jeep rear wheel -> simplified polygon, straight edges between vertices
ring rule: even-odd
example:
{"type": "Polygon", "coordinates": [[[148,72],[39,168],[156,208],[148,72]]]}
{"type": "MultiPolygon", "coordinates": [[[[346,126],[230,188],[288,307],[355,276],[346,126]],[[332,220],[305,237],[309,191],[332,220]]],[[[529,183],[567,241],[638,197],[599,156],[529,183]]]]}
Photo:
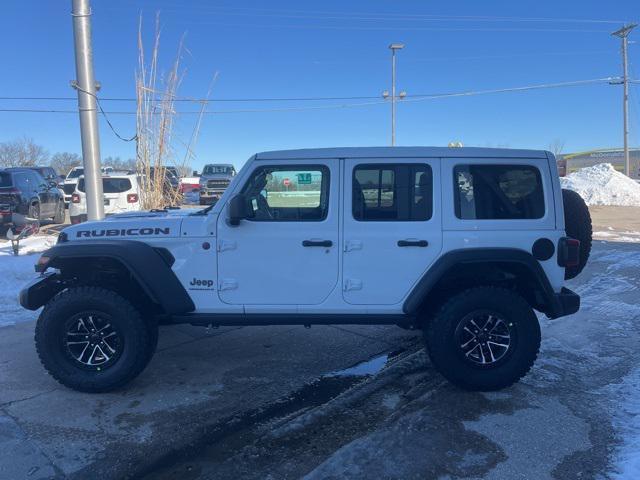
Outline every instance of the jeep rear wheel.
{"type": "Polygon", "coordinates": [[[37,321],[35,337],[37,352],[44,367],[58,382],[72,389],[85,392],[107,392],[123,386],[142,372],[153,354],[155,344],[153,328],[158,326],[144,320],[139,313],[128,301],[112,291],[96,287],[76,287],[64,291],[55,296],[45,307],[37,321]]]}
{"type": "Polygon", "coordinates": [[[512,291],[496,287],[477,287],[462,292],[450,298],[438,311],[423,331],[429,355],[436,369],[451,382],[464,389],[486,391],[497,390],[511,385],[527,374],[536,359],[540,344],[540,329],[536,315],[524,299],[512,291]]]}

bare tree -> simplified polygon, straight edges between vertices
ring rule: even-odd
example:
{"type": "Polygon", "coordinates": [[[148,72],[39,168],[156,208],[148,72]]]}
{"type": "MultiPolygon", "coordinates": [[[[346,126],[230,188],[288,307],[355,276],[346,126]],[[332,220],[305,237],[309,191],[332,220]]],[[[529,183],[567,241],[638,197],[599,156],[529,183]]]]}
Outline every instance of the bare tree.
{"type": "Polygon", "coordinates": [[[109,156],[102,160],[102,164],[104,167],[111,166],[116,170],[125,171],[136,171],[136,160],[132,158],[127,159],[123,160],[119,157],[113,157],[109,156]]]}
{"type": "Polygon", "coordinates": [[[552,141],[549,145],[549,151],[551,151],[556,156],[560,155],[564,149],[565,143],[565,141],[561,139],[557,138],[552,141]]]}
{"type": "Polygon", "coordinates": [[[143,44],[142,19],[140,19],[138,39],[139,63],[136,75],[137,117],[136,153],[137,169],[142,178],[141,203],[143,209],[160,208],[169,205],[182,204],[182,196],[179,191],[170,186],[166,178],[166,167],[174,167],[181,172],[194,158],[194,150],[204,112],[207,106],[211,87],[205,100],[201,102],[198,116],[192,132],[187,142],[182,142],[174,130],[174,123],[177,118],[175,103],[177,92],[184,74],[180,63],[185,50],[182,39],[179,43],[176,56],[167,74],[161,75],[159,69],[160,29],[158,14],[152,48],[148,56],[143,44]],[[183,157],[177,152],[182,147],[186,152],[183,157]]]}
{"type": "Polygon", "coordinates": [[[23,137],[18,139],[0,143],[0,166],[5,168],[10,167],[31,166],[42,165],[46,164],[49,156],[49,154],[43,146],[36,144],[33,138],[23,137]]]}
{"type": "Polygon", "coordinates": [[[51,159],[50,165],[59,175],[66,175],[73,168],[82,165],[82,158],[78,154],[69,152],[57,152],[51,159]]]}

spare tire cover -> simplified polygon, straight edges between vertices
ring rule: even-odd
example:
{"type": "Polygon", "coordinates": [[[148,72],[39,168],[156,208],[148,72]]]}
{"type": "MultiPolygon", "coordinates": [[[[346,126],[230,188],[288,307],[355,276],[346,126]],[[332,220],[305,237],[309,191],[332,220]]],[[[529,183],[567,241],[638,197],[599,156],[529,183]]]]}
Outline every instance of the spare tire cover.
{"type": "Polygon", "coordinates": [[[565,224],[565,229],[567,236],[580,241],[580,260],[578,265],[574,267],[567,267],[565,270],[565,279],[571,279],[580,274],[586,265],[590,254],[592,243],[592,223],[588,207],[585,202],[579,194],[572,190],[562,189],[565,224]]]}

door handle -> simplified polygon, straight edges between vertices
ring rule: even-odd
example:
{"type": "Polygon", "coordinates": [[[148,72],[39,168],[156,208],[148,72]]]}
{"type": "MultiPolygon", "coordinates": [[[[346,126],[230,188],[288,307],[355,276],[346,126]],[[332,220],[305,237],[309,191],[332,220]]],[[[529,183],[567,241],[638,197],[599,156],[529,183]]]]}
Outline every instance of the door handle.
{"type": "Polygon", "coordinates": [[[303,247],[331,247],[334,243],[330,240],[304,240],[302,243],[303,247]]]}
{"type": "Polygon", "coordinates": [[[400,247],[427,247],[428,245],[428,241],[424,240],[399,240],[396,244],[400,247]]]}

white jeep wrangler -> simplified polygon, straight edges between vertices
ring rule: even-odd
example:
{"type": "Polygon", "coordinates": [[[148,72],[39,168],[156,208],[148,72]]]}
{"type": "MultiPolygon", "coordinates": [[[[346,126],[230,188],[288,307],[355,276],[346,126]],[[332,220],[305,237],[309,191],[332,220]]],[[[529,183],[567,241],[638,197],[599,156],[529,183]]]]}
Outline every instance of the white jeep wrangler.
{"type": "Polygon", "coordinates": [[[561,190],[554,155],[543,151],[466,148],[393,147],[320,149],[259,153],[249,160],[216,205],[200,210],[133,212],[65,228],[57,245],[43,254],[35,268],[41,275],[22,290],[19,301],[27,310],[44,307],[37,323],[35,337],[38,354],[49,373],[65,386],[88,392],[107,392],[128,383],[146,367],[156,348],[159,324],[185,323],[204,326],[299,324],[389,324],[422,329],[433,365],[449,380],[464,389],[493,390],[511,385],[527,373],[539,352],[540,330],[535,310],[555,319],[579,310],[579,296],[563,286],[565,280],[581,272],[591,248],[591,222],[586,205],[576,193],[561,190]]]}

